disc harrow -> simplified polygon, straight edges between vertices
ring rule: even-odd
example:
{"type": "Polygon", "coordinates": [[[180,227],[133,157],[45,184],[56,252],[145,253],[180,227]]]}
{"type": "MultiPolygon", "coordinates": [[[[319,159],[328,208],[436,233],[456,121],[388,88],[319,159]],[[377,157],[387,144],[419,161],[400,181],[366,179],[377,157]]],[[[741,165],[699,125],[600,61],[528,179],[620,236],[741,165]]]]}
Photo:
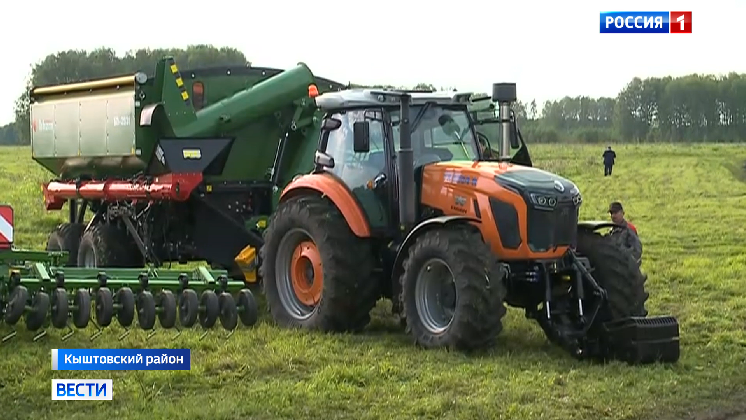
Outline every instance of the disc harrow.
{"type": "Polygon", "coordinates": [[[116,322],[125,330],[118,339],[126,337],[135,323],[151,337],[157,332],[156,325],[164,329],[182,330],[194,327],[198,323],[204,331],[202,338],[218,323],[232,335],[240,324],[251,328],[258,320],[257,303],[251,291],[240,281],[229,280],[226,271],[198,267],[189,273],[176,270],[147,268],[142,269],[61,267],[61,262],[67,258],[66,252],[41,252],[16,250],[11,247],[0,251],[0,322],[10,326],[10,332],[1,337],[3,343],[17,335],[15,327],[22,321],[27,329],[35,332],[34,341],[46,335],[49,327],[65,331],[61,340],[66,340],[78,330],[86,329],[91,323],[96,329],[89,339],[93,340],[100,336],[106,328],[116,322]]]}

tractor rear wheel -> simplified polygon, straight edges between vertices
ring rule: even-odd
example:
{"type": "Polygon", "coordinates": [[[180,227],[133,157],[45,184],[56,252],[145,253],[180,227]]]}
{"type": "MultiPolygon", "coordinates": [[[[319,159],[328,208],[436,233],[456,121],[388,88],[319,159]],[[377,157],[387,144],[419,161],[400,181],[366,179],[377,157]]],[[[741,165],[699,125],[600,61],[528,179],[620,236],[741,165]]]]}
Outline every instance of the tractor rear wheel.
{"type": "Polygon", "coordinates": [[[265,243],[261,250],[261,263],[260,271],[269,308],[274,319],[279,325],[338,332],[362,330],[370,321],[370,313],[378,297],[379,285],[372,281],[373,257],[367,240],[355,236],[341,213],[334,204],[319,196],[300,196],[281,203],[272,217],[265,233],[265,243]]]}
{"type": "Polygon", "coordinates": [[[133,244],[128,232],[112,224],[97,224],[92,226],[83,235],[81,239],[77,257],[78,266],[90,268],[101,267],[119,267],[123,268],[132,267],[140,268],[144,265],[142,254],[133,244]]]}
{"type": "Polygon", "coordinates": [[[409,249],[400,280],[403,305],[407,329],[414,337],[417,344],[427,348],[445,347],[463,350],[475,350],[492,346],[497,336],[502,330],[502,318],[507,311],[503,301],[506,292],[504,283],[505,269],[494,257],[476,229],[463,224],[430,230],[422,234],[409,249]]]}
{"type": "Polygon", "coordinates": [[[64,251],[68,252],[68,257],[64,266],[72,267],[77,266],[78,259],[77,258],[81,237],[85,229],[85,225],[81,223],[62,223],[53,231],[49,235],[46,247],[46,251],[64,251]]]}
{"type": "Polygon", "coordinates": [[[601,288],[605,289],[607,294],[607,302],[605,310],[599,313],[598,321],[606,322],[633,316],[642,317],[647,315],[645,303],[649,295],[645,290],[645,283],[646,277],[640,270],[633,256],[614,242],[613,238],[596,233],[580,230],[578,234],[577,248],[578,252],[588,258],[593,270],[591,274],[601,288]]]}

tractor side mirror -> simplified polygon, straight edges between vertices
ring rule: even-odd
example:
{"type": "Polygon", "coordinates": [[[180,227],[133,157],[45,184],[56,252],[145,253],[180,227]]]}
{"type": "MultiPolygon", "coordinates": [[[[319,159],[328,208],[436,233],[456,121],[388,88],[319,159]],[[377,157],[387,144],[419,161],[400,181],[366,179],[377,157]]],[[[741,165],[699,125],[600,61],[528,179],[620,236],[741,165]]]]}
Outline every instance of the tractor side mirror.
{"type": "Polygon", "coordinates": [[[353,123],[353,127],[354,141],[353,149],[355,153],[368,153],[370,150],[370,125],[369,121],[357,121],[353,123]]]}
{"type": "Polygon", "coordinates": [[[341,124],[342,124],[340,120],[335,118],[326,118],[325,120],[324,118],[322,125],[322,129],[325,131],[333,131],[339,128],[340,128],[341,124]]]}

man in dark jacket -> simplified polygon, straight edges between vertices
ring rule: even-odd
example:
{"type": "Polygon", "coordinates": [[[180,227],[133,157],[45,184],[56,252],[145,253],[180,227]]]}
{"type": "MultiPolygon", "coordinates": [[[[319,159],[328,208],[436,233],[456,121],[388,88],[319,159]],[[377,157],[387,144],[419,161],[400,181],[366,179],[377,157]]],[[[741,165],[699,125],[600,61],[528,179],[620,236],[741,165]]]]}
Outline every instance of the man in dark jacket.
{"type": "Polygon", "coordinates": [[[610,176],[612,173],[612,168],[615,162],[616,154],[611,148],[611,146],[608,146],[606,151],[602,154],[604,161],[604,176],[610,176]]]}

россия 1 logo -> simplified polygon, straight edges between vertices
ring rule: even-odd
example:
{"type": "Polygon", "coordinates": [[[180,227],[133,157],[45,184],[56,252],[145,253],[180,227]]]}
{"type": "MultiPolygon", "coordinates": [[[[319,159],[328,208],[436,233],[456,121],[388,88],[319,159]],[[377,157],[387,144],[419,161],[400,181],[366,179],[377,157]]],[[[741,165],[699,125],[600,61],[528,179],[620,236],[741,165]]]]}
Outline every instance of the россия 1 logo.
{"type": "Polygon", "coordinates": [[[660,11],[658,12],[600,12],[600,33],[692,33],[692,11],[660,11]]]}

